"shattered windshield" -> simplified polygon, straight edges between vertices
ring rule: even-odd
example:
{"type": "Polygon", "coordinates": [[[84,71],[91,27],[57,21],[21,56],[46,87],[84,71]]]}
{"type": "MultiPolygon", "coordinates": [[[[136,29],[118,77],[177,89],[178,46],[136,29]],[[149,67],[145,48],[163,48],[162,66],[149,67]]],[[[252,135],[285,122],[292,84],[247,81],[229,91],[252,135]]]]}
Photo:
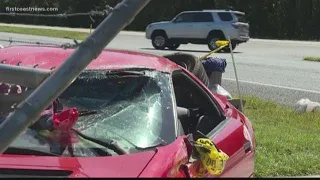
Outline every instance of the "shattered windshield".
{"type": "MultiPolygon", "coordinates": [[[[169,75],[161,72],[145,70],[136,71],[91,71],[83,72],[61,95],[55,102],[54,111],[58,113],[75,108],[79,114],[73,127],[79,132],[94,139],[110,139],[117,142],[119,145],[130,153],[139,152],[145,149],[161,145],[165,145],[174,141],[175,137],[174,124],[174,119],[172,109],[172,103],[169,86],[169,75]]],[[[31,148],[51,152],[61,151],[62,143],[53,132],[48,129],[38,128],[41,125],[33,125],[12,144],[13,147],[31,148]]],[[[103,149],[111,154],[115,153],[98,144],[84,139],[73,133],[69,141],[72,145],[75,156],[97,156],[92,149],[103,149]]],[[[51,110],[43,113],[38,122],[47,123],[52,116],[51,110]]],[[[3,120],[9,114],[5,112],[13,106],[7,103],[7,107],[2,103],[2,113],[0,118],[3,120]]],[[[67,149],[61,155],[68,155],[67,149]]],[[[69,120],[73,118],[68,115],[69,120]]],[[[3,91],[2,94],[8,93],[3,91]]]]}

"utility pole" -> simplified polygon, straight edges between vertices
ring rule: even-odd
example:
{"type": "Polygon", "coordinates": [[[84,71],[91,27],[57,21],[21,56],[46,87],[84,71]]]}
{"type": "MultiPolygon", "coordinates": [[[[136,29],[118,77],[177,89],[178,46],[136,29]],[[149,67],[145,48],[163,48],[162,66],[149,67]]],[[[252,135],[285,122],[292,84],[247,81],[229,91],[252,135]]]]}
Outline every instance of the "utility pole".
{"type": "Polygon", "coordinates": [[[67,59],[63,64],[58,68],[38,87],[23,101],[18,105],[14,112],[12,112],[0,126],[0,152],[1,154],[9,147],[11,143],[35,121],[39,118],[41,112],[69,86],[80,74],[88,65],[91,61],[99,56],[102,51],[124,27],[131,23],[136,15],[148,4],[150,0],[124,0],[112,9],[112,13],[104,19],[104,20],[79,46],[67,59]]]}

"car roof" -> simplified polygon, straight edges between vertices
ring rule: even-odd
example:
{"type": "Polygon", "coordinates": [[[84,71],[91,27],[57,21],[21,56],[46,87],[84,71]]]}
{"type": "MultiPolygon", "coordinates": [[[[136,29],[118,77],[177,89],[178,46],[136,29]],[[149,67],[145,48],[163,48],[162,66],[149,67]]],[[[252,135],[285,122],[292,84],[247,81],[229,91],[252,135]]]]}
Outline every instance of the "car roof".
{"type": "MultiPolygon", "coordinates": [[[[0,62],[11,65],[16,65],[30,67],[36,67],[40,69],[50,69],[59,67],[71,54],[75,49],[65,49],[58,47],[43,46],[25,45],[18,45],[14,46],[10,46],[0,49],[0,62]]],[[[103,50],[101,54],[94,60],[88,65],[86,69],[97,70],[110,70],[114,69],[137,68],[145,68],[152,69],[164,72],[170,72],[176,69],[180,69],[178,65],[163,57],[149,54],[145,53],[129,51],[125,50],[107,49],[109,50],[103,50]]]]}
{"type": "Polygon", "coordinates": [[[205,10],[193,11],[184,11],[181,13],[187,13],[202,12],[229,12],[233,13],[242,14],[244,15],[246,13],[239,11],[228,10],[216,9],[203,9],[205,10]]]}
{"type": "Polygon", "coordinates": [[[228,12],[235,13],[244,14],[244,12],[238,11],[229,10],[225,10],[211,9],[206,9],[201,11],[206,12],[228,12]]]}

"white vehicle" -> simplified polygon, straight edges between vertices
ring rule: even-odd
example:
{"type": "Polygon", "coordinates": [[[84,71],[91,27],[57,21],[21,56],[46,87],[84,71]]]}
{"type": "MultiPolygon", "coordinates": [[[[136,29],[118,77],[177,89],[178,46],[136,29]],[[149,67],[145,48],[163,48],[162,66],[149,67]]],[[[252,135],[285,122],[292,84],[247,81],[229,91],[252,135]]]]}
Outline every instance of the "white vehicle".
{"type": "MultiPolygon", "coordinates": [[[[249,34],[249,25],[245,17],[245,13],[243,12],[227,10],[203,10],[201,11],[185,11],[180,13],[170,21],[166,21],[149,24],[146,28],[146,38],[151,40],[155,49],[165,49],[166,47],[171,50],[177,49],[182,44],[207,44],[211,51],[217,48],[215,41],[219,40],[226,40],[230,37],[233,49],[240,43],[246,42],[250,39],[249,34]]],[[[230,51],[230,48],[225,48],[224,51],[230,51]]]]}

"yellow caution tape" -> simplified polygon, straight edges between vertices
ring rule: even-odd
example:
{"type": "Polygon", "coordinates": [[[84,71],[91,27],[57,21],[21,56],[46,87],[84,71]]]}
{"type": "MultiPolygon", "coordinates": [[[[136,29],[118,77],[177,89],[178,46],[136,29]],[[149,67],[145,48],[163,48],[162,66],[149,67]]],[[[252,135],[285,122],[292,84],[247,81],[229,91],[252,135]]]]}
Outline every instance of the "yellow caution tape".
{"type": "Polygon", "coordinates": [[[220,47],[216,49],[203,56],[198,59],[201,60],[202,60],[206,58],[212,54],[219,51],[229,45],[229,41],[216,41],[217,48],[218,47],[220,47]]]}
{"type": "Polygon", "coordinates": [[[229,41],[216,41],[216,45],[219,47],[224,46],[224,47],[228,45],[229,45],[229,41]]]}
{"type": "Polygon", "coordinates": [[[199,138],[195,143],[195,147],[199,153],[200,155],[200,159],[203,165],[206,169],[211,175],[220,175],[223,171],[225,167],[226,161],[228,160],[229,156],[217,148],[211,140],[207,138],[199,138]]]}

